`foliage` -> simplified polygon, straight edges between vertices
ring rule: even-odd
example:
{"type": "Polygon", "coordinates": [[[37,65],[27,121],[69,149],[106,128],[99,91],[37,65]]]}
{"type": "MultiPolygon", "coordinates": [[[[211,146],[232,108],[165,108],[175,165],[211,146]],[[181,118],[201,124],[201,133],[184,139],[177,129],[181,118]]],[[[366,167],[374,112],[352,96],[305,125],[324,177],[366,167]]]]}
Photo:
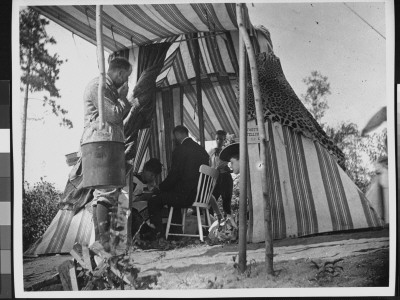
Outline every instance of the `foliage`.
{"type": "Polygon", "coordinates": [[[311,280],[319,281],[321,279],[325,279],[339,276],[343,270],[343,267],[336,264],[343,261],[343,258],[340,258],[333,261],[327,261],[323,263],[319,264],[311,260],[312,266],[318,270],[318,271],[314,278],[310,279],[311,280]]]}
{"type": "Polygon", "coordinates": [[[322,127],[324,125],[321,124],[321,120],[325,113],[325,112],[329,107],[327,101],[326,96],[330,94],[330,84],[327,77],[322,75],[319,71],[312,71],[310,76],[303,79],[303,81],[307,86],[306,94],[302,95],[303,101],[306,107],[310,112],[319,124],[320,123],[322,127]]]}
{"type": "Polygon", "coordinates": [[[358,129],[356,124],[352,123],[342,123],[335,128],[327,126],[326,131],[328,136],[330,136],[336,145],[342,150],[346,157],[346,172],[353,181],[359,187],[361,191],[366,192],[372,178],[375,174],[374,168],[372,164],[381,157],[385,156],[385,146],[386,130],[379,134],[375,134],[365,137],[361,137],[360,131],[358,129]]]}
{"type": "MultiPolygon", "coordinates": [[[[40,17],[39,13],[28,7],[28,8],[20,11],[20,53],[21,81],[24,87],[21,86],[21,91],[25,89],[32,93],[35,92],[45,91],[49,93],[50,97],[60,98],[59,90],[56,86],[56,82],[59,78],[59,66],[63,63],[58,54],[51,55],[46,48],[47,45],[52,45],[56,44],[56,40],[48,35],[45,28],[49,21],[40,17]]],[[[54,100],[44,97],[43,102],[44,106],[48,105],[52,108],[52,112],[57,116],[61,115],[62,119],[60,125],[72,128],[73,126],[72,122],[65,117],[67,110],[61,108],[54,100]]]]}
{"type": "Polygon", "coordinates": [[[34,242],[43,235],[58,211],[58,205],[61,194],[61,192],[57,191],[52,183],[47,182],[42,180],[35,184],[31,188],[27,182],[23,192],[23,245],[25,250],[34,242]]]}

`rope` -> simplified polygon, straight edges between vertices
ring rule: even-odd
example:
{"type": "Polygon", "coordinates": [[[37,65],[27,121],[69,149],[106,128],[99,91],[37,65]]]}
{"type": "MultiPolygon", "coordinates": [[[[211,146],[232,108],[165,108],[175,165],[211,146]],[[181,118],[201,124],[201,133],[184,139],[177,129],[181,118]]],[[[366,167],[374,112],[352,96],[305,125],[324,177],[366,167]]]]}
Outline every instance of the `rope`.
{"type": "Polygon", "coordinates": [[[385,36],[382,34],[370,24],[362,17],[355,11],[345,3],[342,3],[357,16],[369,26],[376,32],[384,39],[386,40],[385,36]]]}

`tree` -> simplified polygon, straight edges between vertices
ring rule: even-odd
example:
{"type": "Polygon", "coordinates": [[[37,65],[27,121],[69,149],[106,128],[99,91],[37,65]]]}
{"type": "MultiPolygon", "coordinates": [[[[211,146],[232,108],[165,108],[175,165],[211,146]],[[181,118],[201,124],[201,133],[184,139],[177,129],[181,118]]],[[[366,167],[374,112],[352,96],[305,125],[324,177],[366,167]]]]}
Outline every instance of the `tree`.
{"type": "Polygon", "coordinates": [[[40,17],[39,13],[30,8],[28,8],[20,11],[20,56],[21,78],[21,91],[25,91],[22,120],[23,124],[22,141],[22,177],[24,181],[25,161],[26,125],[29,93],[45,91],[49,93],[50,97],[44,96],[43,101],[43,106],[50,106],[54,114],[61,117],[60,125],[65,127],[72,128],[73,126],[72,122],[65,117],[67,110],[63,109],[53,98],[60,98],[59,90],[55,84],[58,79],[59,67],[63,62],[57,54],[50,55],[45,46],[56,44],[56,40],[46,34],[45,26],[50,23],[45,19],[40,17]]]}
{"type": "Polygon", "coordinates": [[[386,130],[378,134],[374,134],[366,137],[362,137],[355,123],[341,123],[335,128],[327,126],[326,131],[327,135],[332,138],[335,144],[342,150],[346,157],[345,165],[347,174],[360,189],[361,191],[366,192],[370,184],[372,177],[375,176],[375,169],[373,165],[378,159],[386,155],[385,150],[385,146],[386,130]]]}
{"type": "Polygon", "coordinates": [[[303,101],[306,107],[321,126],[324,127],[324,124],[321,124],[321,120],[324,115],[326,110],[329,108],[326,97],[327,95],[331,94],[330,89],[330,84],[327,77],[322,75],[319,71],[312,71],[310,76],[303,79],[303,81],[307,86],[306,94],[302,95],[303,101]]]}

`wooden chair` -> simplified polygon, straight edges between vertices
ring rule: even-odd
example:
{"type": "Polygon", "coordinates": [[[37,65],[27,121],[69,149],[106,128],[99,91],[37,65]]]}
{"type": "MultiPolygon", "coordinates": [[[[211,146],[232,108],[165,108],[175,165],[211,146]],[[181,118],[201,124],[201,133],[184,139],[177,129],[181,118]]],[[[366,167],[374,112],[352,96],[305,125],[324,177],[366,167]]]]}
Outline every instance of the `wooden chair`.
{"type": "Polygon", "coordinates": [[[217,170],[206,165],[201,165],[199,169],[200,175],[197,188],[197,194],[192,206],[196,208],[198,228],[200,234],[185,234],[185,224],[186,220],[187,208],[182,209],[182,224],[171,223],[174,207],[170,207],[169,215],[167,223],[166,234],[166,238],[167,240],[169,235],[186,236],[192,236],[199,237],[201,241],[204,241],[202,228],[211,226],[211,222],[208,207],[209,209],[209,202],[216,183],[219,174],[218,170],[217,170]],[[169,233],[170,227],[171,225],[176,226],[182,226],[182,234],[174,233],[169,233]],[[204,209],[207,220],[208,225],[203,225],[201,220],[200,209],[204,209]]]}

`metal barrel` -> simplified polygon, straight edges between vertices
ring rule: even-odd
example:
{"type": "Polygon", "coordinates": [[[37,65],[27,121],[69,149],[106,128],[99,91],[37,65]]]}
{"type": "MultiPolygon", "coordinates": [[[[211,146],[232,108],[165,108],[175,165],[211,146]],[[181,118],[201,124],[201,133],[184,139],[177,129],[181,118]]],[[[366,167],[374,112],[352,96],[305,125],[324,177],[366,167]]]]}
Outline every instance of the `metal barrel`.
{"type": "Polygon", "coordinates": [[[99,141],[83,144],[81,145],[82,157],[83,183],[83,187],[88,188],[104,189],[107,188],[122,187],[126,185],[125,176],[125,164],[124,143],[112,141],[99,141]]]}

